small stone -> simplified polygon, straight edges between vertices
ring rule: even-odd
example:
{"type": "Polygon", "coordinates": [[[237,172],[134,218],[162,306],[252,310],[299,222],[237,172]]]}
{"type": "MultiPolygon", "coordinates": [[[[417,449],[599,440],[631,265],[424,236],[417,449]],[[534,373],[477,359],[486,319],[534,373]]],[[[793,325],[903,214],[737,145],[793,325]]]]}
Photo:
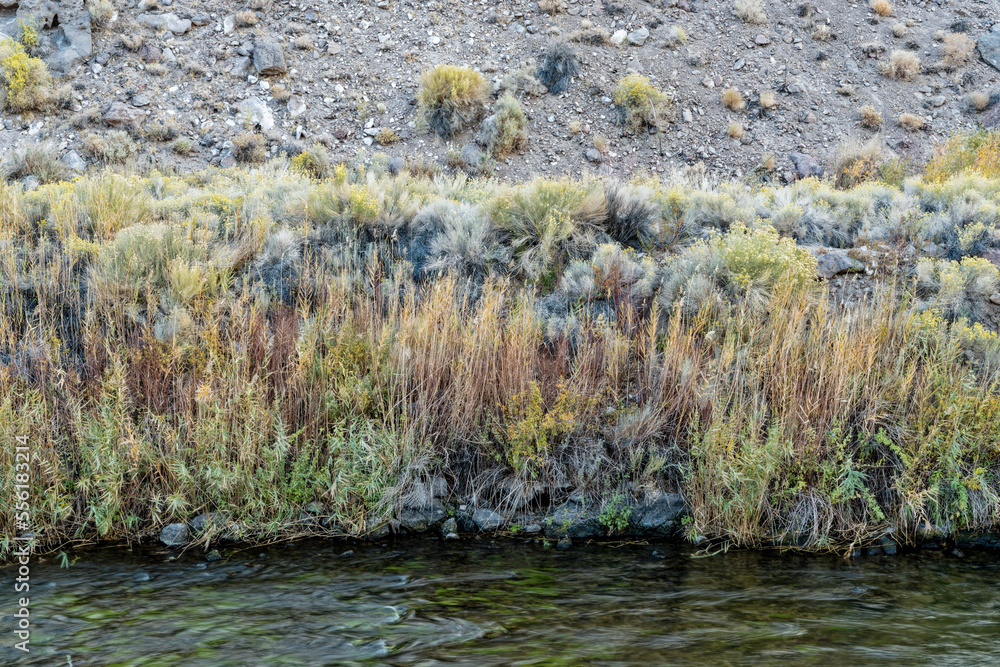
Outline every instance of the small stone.
{"type": "Polygon", "coordinates": [[[213,562],[218,561],[222,559],[222,555],[220,553],[217,549],[213,549],[206,554],[205,558],[207,562],[213,562]]]}
{"type": "Polygon", "coordinates": [[[162,14],[152,14],[146,13],[141,14],[136,17],[137,22],[154,30],[165,30],[178,35],[186,33],[192,27],[192,22],[187,19],[180,19],[177,15],[172,13],[162,14]]]}
{"type": "Polygon", "coordinates": [[[694,119],[693,120],[693,115],[690,109],[685,108],[682,112],[682,117],[684,122],[688,123],[692,123],[694,119]]]}
{"type": "Polygon", "coordinates": [[[342,558],[349,558],[354,556],[355,552],[353,550],[349,550],[339,554],[338,558],[339,557],[342,558]]]}
{"type": "Polygon", "coordinates": [[[603,154],[594,147],[586,149],[585,156],[588,161],[594,163],[599,163],[603,162],[603,154]]]}
{"type": "Polygon", "coordinates": [[[565,550],[571,548],[573,543],[571,537],[565,536],[558,540],[557,544],[557,548],[565,550]]]}
{"type": "Polygon", "coordinates": [[[306,103],[304,101],[299,95],[292,95],[287,101],[287,107],[291,118],[296,118],[304,114],[307,109],[306,103]]]}
{"type": "Polygon", "coordinates": [[[619,46],[625,42],[628,37],[628,33],[625,29],[620,29],[613,34],[610,39],[611,43],[616,46],[619,46]]]}
{"type": "Polygon", "coordinates": [[[76,151],[70,151],[61,158],[63,162],[69,170],[75,173],[83,173],[86,168],[86,163],[76,151]]]}
{"type": "Polygon", "coordinates": [[[327,49],[327,53],[332,56],[341,54],[343,50],[342,45],[336,42],[329,42],[327,49]]]}
{"type": "Polygon", "coordinates": [[[707,88],[711,89],[715,87],[715,83],[713,78],[709,77],[705,77],[702,82],[703,86],[707,88]]]}
{"type": "Polygon", "coordinates": [[[817,257],[817,273],[823,278],[828,280],[837,275],[852,272],[864,271],[864,265],[860,262],[852,258],[844,250],[832,250],[817,257]]]}
{"type": "Polygon", "coordinates": [[[192,25],[198,27],[202,27],[210,24],[211,19],[209,15],[206,15],[196,15],[191,18],[192,25]]]}
{"type": "Polygon", "coordinates": [[[946,102],[945,96],[941,95],[933,96],[930,101],[933,107],[937,108],[943,106],[946,102]]]}
{"type": "Polygon", "coordinates": [[[131,102],[134,107],[145,107],[149,105],[150,101],[148,97],[144,94],[139,94],[133,95],[131,102]]]}
{"type": "Polygon", "coordinates": [[[348,135],[347,131],[343,129],[338,129],[334,131],[334,137],[337,139],[342,141],[347,139],[348,135]]]}
{"type": "Polygon", "coordinates": [[[480,531],[495,531],[502,527],[505,522],[502,516],[491,509],[487,508],[479,508],[473,515],[472,519],[480,531]]]}
{"type": "Polygon", "coordinates": [[[765,46],[770,44],[771,42],[770,38],[763,34],[758,34],[755,38],[755,44],[759,46],[765,46]]]}
{"type": "Polygon", "coordinates": [[[156,46],[149,44],[145,44],[140,47],[138,54],[141,60],[147,64],[160,62],[162,55],[162,51],[156,46]]]}
{"type": "Polygon", "coordinates": [[[746,61],[742,57],[735,62],[733,69],[737,71],[742,69],[744,66],[746,61]]]}
{"type": "Polygon", "coordinates": [[[265,101],[258,97],[251,97],[239,103],[237,106],[241,119],[252,125],[257,126],[263,131],[266,132],[274,128],[275,122],[273,115],[270,111],[265,101]]]}
{"type": "Polygon", "coordinates": [[[806,178],[812,176],[821,177],[823,173],[823,167],[810,155],[796,152],[789,155],[789,157],[795,166],[798,178],[806,178]]]}

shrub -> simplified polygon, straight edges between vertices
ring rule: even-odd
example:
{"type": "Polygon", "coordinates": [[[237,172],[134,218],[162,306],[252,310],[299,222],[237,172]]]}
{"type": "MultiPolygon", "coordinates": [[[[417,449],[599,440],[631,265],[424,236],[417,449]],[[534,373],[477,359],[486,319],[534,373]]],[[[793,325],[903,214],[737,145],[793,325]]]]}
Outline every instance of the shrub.
{"type": "Polygon", "coordinates": [[[901,38],[905,36],[908,32],[907,26],[903,23],[895,23],[892,28],[893,35],[897,38],[901,38]]]}
{"type": "Polygon", "coordinates": [[[232,149],[234,157],[237,162],[247,164],[258,164],[264,162],[266,158],[266,154],[265,150],[266,144],[264,137],[258,133],[244,133],[232,139],[232,149]]]}
{"type": "Polygon", "coordinates": [[[945,65],[951,67],[959,67],[964,65],[972,58],[976,44],[970,37],[963,33],[951,33],[944,37],[941,48],[942,54],[942,60],[945,65]]]}
{"type": "Polygon", "coordinates": [[[778,103],[776,95],[773,90],[764,90],[759,93],[759,102],[762,108],[769,110],[775,108],[778,103]]]}
{"type": "Polygon", "coordinates": [[[378,143],[383,146],[392,145],[401,141],[402,139],[396,131],[390,128],[382,128],[376,136],[375,138],[378,143]]]}
{"type": "Polygon", "coordinates": [[[517,100],[512,96],[508,94],[498,100],[494,107],[492,115],[486,118],[477,137],[478,142],[485,147],[489,155],[497,159],[501,159],[514,152],[523,150],[527,144],[527,118],[517,100]]]}
{"type": "Polygon", "coordinates": [[[7,36],[0,39],[0,100],[2,107],[14,113],[43,110],[52,106],[56,100],[56,95],[52,88],[52,78],[46,65],[41,59],[29,56],[22,45],[7,36]]]}
{"type": "Polygon", "coordinates": [[[247,10],[236,13],[234,18],[236,27],[252,27],[258,24],[259,20],[255,12],[247,10]]]}
{"type": "Polygon", "coordinates": [[[745,101],[741,93],[736,88],[728,88],[722,91],[721,96],[722,102],[727,109],[734,111],[740,111],[745,109],[746,105],[745,101]]]}
{"type": "Polygon", "coordinates": [[[859,109],[860,121],[862,126],[867,128],[874,129],[881,127],[883,120],[882,114],[870,105],[864,105],[859,109]]]}
{"type": "Polygon", "coordinates": [[[185,156],[190,154],[194,147],[193,142],[188,139],[182,138],[178,138],[173,143],[171,147],[173,152],[179,155],[185,156]]]}
{"type": "Polygon", "coordinates": [[[293,42],[294,46],[299,50],[308,51],[313,49],[313,44],[311,38],[307,35],[299,35],[293,42]]]}
{"type": "Polygon", "coordinates": [[[144,129],[146,137],[154,141],[163,142],[171,141],[177,138],[179,134],[179,127],[176,120],[172,117],[168,116],[166,120],[158,119],[147,124],[144,129]]]}
{"type": "Polygon", "coordinates": [[[647,187],[617,183],[605,184],[605,192],[607,215],[602,227],[609,237],[622,246],[639,248],[649,245],[653,242],[655,237],[654,226],[657,222],[659,210],[655,198],[654,191],[647,187]]]}
{"type": "Polygon", "coordinates": [[[421,125],[428,128],[443,138],[447,139],[462,131],[468,125],[478,121],[482,114],[487,95],[487,83],[483,76],[470,68],[441,64],[421,75],[417,98],[421,125]]]}
{"type": "Polygon", "coordinates": [[[742,123],[732,121],[728,123],[727,132],[728,136],[734,139],[739,139],[743,137],[744,133],[744,129],[742,123]]]}
{"type": "Polygon", "coordinates": [[[536,76],[539,67],[535,59],[529,58],[514,69],[505,74],[499,85],[499,91],[505,94],[517,95],[521,93],[531,96],[540,96],[545,94],[548,90],[536,76]]]}
{"type": "Polygon", "coordinates": [[[112,0],[87,0],[86,6],[93,24],[99,27],[106,27],[111,21],[116,11],[112,0]]]}
{"type": "Polygon", "coordinates": [[[966,317],[975,322],[981,321],[987,317],[991,309],[989,298],[996,293],[1000,287],[1000,271],[990,261],[980,258],[967,258],[960,261],[937,260],[923,257],[917,264],[916,271],[920,286],[931,300],[924,305],[941,310],[945,316],[951,319],[966,317]]]}
{"type": "Polygon", "coordinates": [[[1000,178],[1000,130],[981,130],[976,132],[957,133],[948,138],[944,143],[936,147],[934,155],[925,167],[924,178],[933,182],[942,182],[961,172],[966,171],[977,173],[988,178],[1000,178]]]}
{"type": "Polygon", "coordinates": [[[18,35],[17,40],[30,54],[41,45],[40,39],[38,33],[37,21],[32,18],[20,19],[18,22],[18,35]]]}
{"type": "Polygon", "coordinates": [[[636,305],[653,296],[659,284],[660,277],[657,264],[649,256],[639,259],[633,250],[623,250],[618,244],[603,244],[598,246],[591,260],[574,260],[564,272],[560,280],[560,290],[572,301],[597,301],[626,296],[636,305]]]}
{"type": "Polygon", "coordinates": [[[144,37],[139,33],[126,33],[121,36],[121,41],[124,48],[129,51],[136,52],[141,48],[144,43],[144,37]]]}
{"type": "Polygon", "coordinates": [[[924,117],[909,113],[904,113],[899,116],[898,121],[900,126],[909,131],[918,131],[924,128],[925,122],[924,117]]]}
{"type": "Polygon", "coordinates": [[[827,41],[832,37],[832,29],[827,24],[818,24],[813,29],[811,33],[812,39],[823,42],[827,41]]]}
{"type": "Polygon", "coordinates": [[[745,22],[756,25],[762,25],[767,23],[768,19],[763,9],[763,0],[734,0],[732,13],[745,22]]]}
{"type": "Polygon", "coordinates": [[[138,146],[127,132],[120,130],[110,130],[103,135],[91,134],[84,139],[84,152],[104,164],[124,164],[138,152],[138,146]]]}
{"type": "Polygon", "coordinates": [[[438,199],[423,208],[411,223],[415,231],[415,241],[411,245],[410,259],[418,276],[425,276],[434,273],[454,273],[460,276],[480,280],[485,277],[491,266],[505,263],[505,257],[497,242],[497,232],[488,214],[482,207],[442,199],[438,199]]]}
{"type": "Polygon", "coordinates": [[[620,122],[632,133],[638,133],[647,128],[660,130],[666,121],[671,110],[671,102],[669,97],[654,87],[647,78],[638,74],[629,74],[621,80],[615,90],[613,99],[618,109],[620,122]]]}
{"type": "Polygon", "coordinates": [[[684,44],[688,41],[688,36],[685,30],[680,25],[672,25],[669,29],[664,37],[663,44],[665,48],[676,48],[684,44]]]}
{"type": "Polygon", "coordinates": [[[558,42],[551,45],[543,56],[542,60],[536,72],[536,77],[548,90],[552,94],[560,94],[566,90],[572,78],[577,74],[578,68],[575,51],[567,44],[562,42],[558,42]]]}
{"type": "Polygon", "coordinates": [[[883,146],[882,137],[876,136],[864,144],[852,139],[841,145],[836,155],[833,167],[834,180],[837,187],[847,189],[868,181],[876,181],[881,179],[884,166],[891,163],[892,157],[883,146]]]}
{"type": "Polygon", "coordinates": [[[917,54],[911,51],[901,50],[893,50],[890,55],[889,60],[880,66],[880,70],[883,75],[889,78],[906,81],[909,81],[916,77],[921,71],[921,62],[917,54]]]}
{"type": "Polygon", "coordinates": [[[331,172],[331,164],[326,147],[319,143],[315,143],[308,149],[302,152],[290,160],[293,168],[313,178],[322,180],[330,176],[331,172]]]}
{"type": "Polygon", "coordinates": [[[539,0],[538,4],[539,10],[546,14],[553,15],[566,11],[567,7],[565,0],[539,0]]]}
{"type": "Polygon", "coordinates": [[[979,91],[974,91],[967,96],[968,104],[970,108],[977,112],[985,111],[990,106],[991,96],[985,92],[979,91]]]}
{"type": "Polygon", "coordinates": [[[0,165],[0,169],[5,179],[12,180],[20,179],[30,175],[35,177],[42,184],[57,182],[66,178],[68,171],[66,166],[59,158],[58,151],[52,144],[33,144],[17,149],[8,151],[0,165]]]}
{"type": "Polygon", "coordinates": [[[874,13],[882,17],[887,17],[892,15],[893,11],[892,3],[888,0],[870,0],[869,5],[874,13]]]}

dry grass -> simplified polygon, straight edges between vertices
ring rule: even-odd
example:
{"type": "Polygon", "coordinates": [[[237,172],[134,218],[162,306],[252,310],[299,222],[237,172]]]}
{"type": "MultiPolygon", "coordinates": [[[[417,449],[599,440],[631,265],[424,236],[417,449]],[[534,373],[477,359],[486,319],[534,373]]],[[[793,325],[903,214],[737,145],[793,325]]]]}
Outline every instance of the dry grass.
{"type": "Polygon", "coordinates": [[[266,143],[265,139],[261,134],[255,133],[244,133],[232,139],[232,149],[233,155],[238,163],[247,164],[256,164],[263,163],[266,158],[266,143]]]}
{"type": "Polygon", "coordinates": [[[743,21],[750,24],[757,25],[763,25],[768,23],[768,18],[764,11],[762,0],[734,0],[732,13],[743,21]]]}
{"type": "Polygon", "coordinates": [[[908,33],[908,29],[905,23],[900,23],[893,24],[892,31],[893,35],[897,38],[901,38],[905,37],[908,33]]]}
{"type": "Polygon", "coordinates": [[[859,110],[860,122],[862,126],[871,129],[877,129],[881,127],[883,123],[883,115],[871,105],[864,105],[859,110]]]}
{"type": "Polygon", "coordinates": [[[965,65],[973,56],[976,44],[975,41],[963,33],[950,33],[943,38],[941,47],[942,61],[946,66],[953,67],[959,67],[965,65]]]}
{"type": "Polygon", "coordinates": [[[918,131],[924,129],[925,121],[923,117],[909,113],[904,113],[899,116],[898,121],[900,126],[909,131],[918,131]]]}
{"type": "Polygon", "coordinates": [[[487,98],[488,86],[484,76],[471,68],[440,64],[421,75],[417,95],[420,125],[434,132],[443,138],[450,138],[481,118],[487,98]]]}
{"type": "Polygon", "coordinates": [[[829,25],[823,24],[818,24],[812,29],[811,34],[812,39],[823,42],[825,42],[831,39],[833,33],[829,25]]]}
{"type": "Polygon", "coordinates": [[[143,35],[136,33],[126,33],[121,36],[121,39],[123,47],[132,52],[136,52],[141,48],[144,43],[143,35]]]}
{"type": "Polygon", "coordinates": [[[297,49],[306,51],[311,50],[314,48],[311,38],[307,35],[300,35],[292,42],[297,49]]]}
{"type": "Polygon", "coordinates": [[[905,81],[912,81],[921,71],[921,62],[917,54],[911,51],[903,50],[893,50],[890,55],[889,60],[883,63],[880,68],[881,73],[888,78],[905,81]]]}
{"type": "Polygon", "coordinates": [[[742,94],[736,88],[727,88],[721,92],[721,101],[726,108],[732,111],[743,111],[746,107],[746,103],[742,94]]]}
{"type": "Polygon", "coordinates": [[[234,17],[235,25],[240,28],[251,27],[255,26],[259,23],[259,19],[255,11],[245,10],[236,13],[234,17]]]}
{"type": "Polygon", "coordinates": [[[727,128],[727,132],[728,136],[734,139],[741,139],[744,134],[744,128],[742,124],[738,122],[734,121],[729,121],[727,128]]]}
{"type": "Polygon", "coordinates": [[[969,106],[977,112],[981,112],[988,108],[990,104],[991,96],[983,91],[975,91],[970,93],[967,98],[969,106]]]}
{"type": "Polygon", "coordinates": [[[562,13],[568,9],[565,0],[539,0],[538,5],[539,10],[544,13],[550,15],[554,15],[562,13]]]}
{"type": "Polygon", "coordinates": [[[893,4],[888,0],[870,0],[869,5],[873,12],[879,16],[884,17],[890,17],[893,13],[893,4]]]}
{"type": "Polygon", "coordinates": [[[772,90],[764,90],[759,93],[759,102],[762,107],[767,110],[771,110],[778,106],[778,101],[776,93],[772,90]]]}

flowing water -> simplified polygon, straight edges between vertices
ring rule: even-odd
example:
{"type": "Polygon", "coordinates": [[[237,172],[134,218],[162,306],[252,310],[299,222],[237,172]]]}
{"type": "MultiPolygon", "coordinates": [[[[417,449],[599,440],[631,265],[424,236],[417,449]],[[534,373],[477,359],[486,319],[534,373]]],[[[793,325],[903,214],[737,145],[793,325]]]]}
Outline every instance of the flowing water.
{"type": "MultiPolygon", "coordinates": [[[[110,549],[76,552],[71,566],[63,569],[56,558],[35,559],[31,572],[32,652],[27,656],[12,649],[13,586],[4,585],[0,603],[4,621],[0,665],[96,666],[402,665],[844,665],[986,665],[1000,662],[1000,555],[974,552],[961,559],[940,551],[847,561],[833,556],[741,551],[701,558],[681,545],[577,546],[564,551],[533,544],[481,541],[446,543],[427,539],[380,546],[317,542],[225,552],[222,560],[206,563],[203,553],[188,553],[171,560],[171,552],[110,549]]],[[[2,577],[11,582],[14,568],[5,565],[2,577]]]]}

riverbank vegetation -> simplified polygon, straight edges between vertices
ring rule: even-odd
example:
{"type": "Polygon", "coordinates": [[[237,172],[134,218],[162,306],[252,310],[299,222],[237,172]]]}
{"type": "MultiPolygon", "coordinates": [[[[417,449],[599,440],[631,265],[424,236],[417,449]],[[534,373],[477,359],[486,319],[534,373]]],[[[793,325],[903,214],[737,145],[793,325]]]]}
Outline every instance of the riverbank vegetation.
{"type": "MultiPolygon", "coordinates": [[[[138,178],[107,171],[26,191],[16,184],[0,184],[0,471],[3,489],[15,487],[13,441],[26,435],[32,449],[31,526],[44,542],[141,537],[205,511],[225,512],[244,539],[265,538],[290,529],[306,506],[320,506],[344,532],[364,534],[396,515],[418,485],[440,475],[451,496],[505,508],[541,508],[574,494],[607,505],[659,488],[684,493],[690,512],[686,533],[750,546],[780,540],[821,549],[866,542],[890,529],[902,537],[933,526],[946,532],[995,528],[1000,510],[1000,344],[997,333],[1000,274],[995,266],[1000,188],[983,153],[996,139],[979,135],[947,145],[927,173],[886,184],[875,171],[848,190],[812,178],[781,188],[759,183],[714,183],[697,169],[625,183],[539,179],[517,185],[430,173],[424,168],[392,176],[382,163],[337,165],[321,181],[279,159],[254,168],[138,178]],[[855,274],[827,283],[816,272],[832,252],[855,274]]],[[[0,499],[1,548],[6,551],[17,532],[11,493],[0,499]]]]}

